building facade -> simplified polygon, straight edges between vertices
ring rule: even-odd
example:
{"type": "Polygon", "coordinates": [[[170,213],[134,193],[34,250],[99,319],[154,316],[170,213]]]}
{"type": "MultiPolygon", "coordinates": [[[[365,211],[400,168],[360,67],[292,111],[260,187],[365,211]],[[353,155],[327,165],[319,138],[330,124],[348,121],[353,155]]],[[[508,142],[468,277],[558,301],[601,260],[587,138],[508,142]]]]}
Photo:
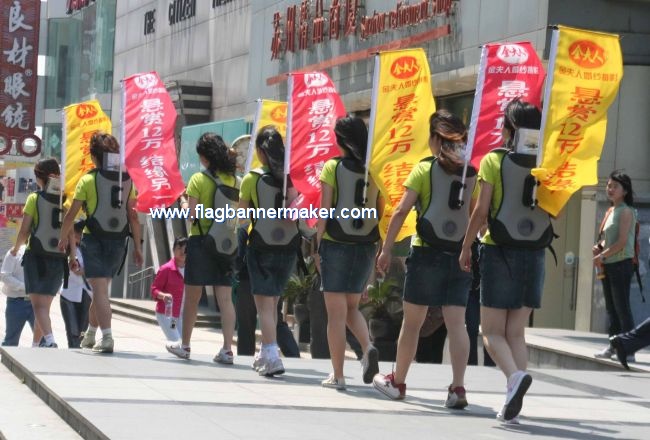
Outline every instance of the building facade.
{"type": "MultiPolygon", "coordinates": [[[[646,85],[650,72],[650,2],[637,0],[431,0],[406,2],[394,0],[211,0],[150,0],[117,3],[112,108],[120,108],[120,80],[133,73],[156,70],[165,81],[194,81],[211,86],[210,115],[213,122],[239,118],[252,119],[257,98],[287,100],[286,73],[298,70],[325,70],[332,77],[348,111],[364,114],[369,111],[373,69],[372,52],[398,48],[423,47],[428,56],[437,108],[447,108],[469,121],[482,43],[530,41],[540,56],[547,59],[550,40],[549,25],[560,24],[621,34],[624,59],[624,75],[619,95],[609,112],[607,137],[599,166],[599,184],[576,193],[554,224],[560,237],[554,244],[559,262],[547,257],[546,284],[542,310],[535,312],[534,325],[600,331],[605,329],[604,301],[599,283],[594,282],[591,254],[597,227],[607,207],[604,190],[607,175],[614,169],[624,169],[633,179],[641,222],[642,272],[648,285],[648,237],[650,233],[650,140],[650,92],[646,85]]],[[[637,283],[633,282],[632,303],[637,320],[650,314],[650,305],[640,303],[637,283]]],[[[119,112],[112,111],[114,126],[119,126],[119,112]]]]}

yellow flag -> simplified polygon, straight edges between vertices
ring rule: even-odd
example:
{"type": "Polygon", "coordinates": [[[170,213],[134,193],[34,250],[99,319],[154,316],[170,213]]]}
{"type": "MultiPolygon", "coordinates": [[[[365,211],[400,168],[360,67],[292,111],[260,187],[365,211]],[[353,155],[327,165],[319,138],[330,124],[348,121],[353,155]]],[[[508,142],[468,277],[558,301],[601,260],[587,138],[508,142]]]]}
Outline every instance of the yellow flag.
{"type": "MultiPolygon", "coordinates": [[[[385,200],[385,208],[380,223],[380,235],[385,238],[390,220],[405,191],[403,184],[413,168],[422,159],[431,155],[428,144],[429,134],[429,117],[436,111],[430,80],[431,76],[426,54],[422,48],[399,51],[383,52],[376,56],[375,63],[370,121],[368,157],[368,169],[372,177],[377,184],[385,200]]],[[[395,241],[399,241],[415,233],[416,213],[411,211],[395,241]]]]}
{"type": "Polygon", "coordinates": [[[553,32],[549,62],[549,77],[546,87],[542,120],[544,149],[542,164],[531,172],[541,183],[537,196],[540,207],[553,215],[557,215],[573,193],[585,185],[597,184],[597,162],[600,157],[606,134],[607,120],[607,110],[616,97],[623,74],[623,65],[618,35],[593,32],[561,26],[553,32]]]}
{"type": "Polygon", "coordinates": [[[63,134],[62,159],[64,163],[63,171],[64,191],[66,198],[65,207],[70,207],[77,183],[82,176],[94,168],[90,155],[90,139],[96,131],[103,131],[110,134],[112,129],[111,121],[102,110],[99,101],[95,100],[69,105],[63,109],[63,134]]]}
{"type": "Polygon", "coordinates": [[[250,143],[249,148],[246,165],[246,172],[262,166],[255,152],[255,139],[259,130],[268,125],[274,125],[285,140],[287,123],[287,102],[268,100],[259,100],[250,143]]]}

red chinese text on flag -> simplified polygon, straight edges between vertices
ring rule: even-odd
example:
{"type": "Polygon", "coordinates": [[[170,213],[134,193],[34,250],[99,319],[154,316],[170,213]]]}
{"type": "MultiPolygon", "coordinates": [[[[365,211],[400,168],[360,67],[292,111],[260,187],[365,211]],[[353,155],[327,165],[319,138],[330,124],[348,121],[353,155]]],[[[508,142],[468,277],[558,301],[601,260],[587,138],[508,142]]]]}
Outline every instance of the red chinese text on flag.
{"type": "Polygon", "coordinates": [[[176,116],[176,111],[164,85],[156,72],[133,75],[123,80],[123,131],[122,146],[125,152],[125,165],[138,192],[136,210],[148,213],[150,208],[169,207],[180,195],[184,189],[184,184],[179,170],[174,139],[174,131],[176,116]]]}
{"type": "MultiPolygon", "coordinates": [[[[320,208],[320,197],[321,191],[320,174],[326,161],[340,154],[337,146],[334,128],[337,119],[346,115],[344,106],[331,80],[326,74],[318,72],[292,74],[289,89],[289,104],[288,139],[287,146],[289,150],[288,173],[293,184],[300,196],[292,203],[292,207],[300,208],[312,206],[320,208]]],[[[311,219],[307,222],[312,226],[316,219],[311,219]]]]}
{"type": "Polygon", "coordinates": [[[471,152],[471,162],[478,169],[483,156],[493,149],[503,146],[502,131],[504,124],[504,111],[509,102],[517,97],[540,108],[543,91],[542,87],[545,76],[544,68],[530,42],[520,42],[518,43],[490,44],[483,47],[468,140],[468,148],[471,152]]]}

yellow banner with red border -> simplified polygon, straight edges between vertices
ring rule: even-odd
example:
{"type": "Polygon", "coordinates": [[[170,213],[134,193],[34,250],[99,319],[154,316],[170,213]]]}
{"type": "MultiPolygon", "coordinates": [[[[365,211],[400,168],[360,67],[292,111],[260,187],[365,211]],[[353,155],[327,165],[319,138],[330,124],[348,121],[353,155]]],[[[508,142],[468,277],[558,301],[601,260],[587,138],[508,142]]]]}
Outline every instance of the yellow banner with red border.
{"type": "MultiPolygon", "coordinates": [[[[390,220],[405,191],[404,183],[415,165],[424,158],[431,155],[428,144],[429,136],[429,118],[435,111],[435,104],[432,92],[430,71],[425,51],[419,48],[399,51],[383,52],[376,56],[370,122],[369,172],[381,191],[385,201],[385,207],[380,223],[380,235],[385,238],[390,220]]],[[[396,238],[398,242],[416,232],[416,214],[413,210],[408,216],[396,238]]]]}
{"type": "Polygon", "coordinates": [[[616,97],[623,74],[623,64],[618,35],[595,32],[559,26],[553,33],[549,61],[549,74],[544,101],[545,105],[542,119],[543,137],[543,157],[540,165],[531,172],[541,182],[537,196],[540,207],[556,217],[573,193],[583,186],[597,184],[597,162],[600,157],[605,139],[607,124],[607,110],[616,97]]]}
{"type": "Polygon", "coordinates": [[[66,199],[64,206],[68,207],[71,203],[77,183],[82,176],[94,168],[90,153],[90,140],[95,131],[102,131],[110,134],[112,130],[111,120],[103,111],[98,100],[90,100],[85,102],[69,105],[63,109],[63,133],[64,142],[62,148],[62,159],[64,163],[63,171],[64,185],[64,192],[66,199]]]}

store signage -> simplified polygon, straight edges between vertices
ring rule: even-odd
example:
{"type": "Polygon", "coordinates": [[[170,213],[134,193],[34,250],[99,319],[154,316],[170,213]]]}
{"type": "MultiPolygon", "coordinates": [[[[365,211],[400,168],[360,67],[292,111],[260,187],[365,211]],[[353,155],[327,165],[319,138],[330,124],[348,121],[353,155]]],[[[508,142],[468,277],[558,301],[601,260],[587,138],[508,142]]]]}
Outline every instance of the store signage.
{"type": "Polygon", "coordinates": [[[172,0],[169,5],[168,14],[169,22],[170,26],[186,20],[195,16],[196,14],[196,0],[172,0]]]}
{"type": "Polygon", "coordinates": [[[8,12],[1,17],[0,65],[0,155],[14,154],[30,157],[37,156],[41,151],[41,140],[34,134],[37,85],[37,67],[40,15],[40,1],[0,0],[0,10],[8,12]]]}
{"type": "Polygon", "coordinates": [[[155,33],[155,27],[156,19],[155,15],[156,11],[154,8],[153,10],[147,11],[145,12],[144,19],[144,36],[155,33]]]}
{"type": "Polygon", "coordinates": [[[419,24],[433,19],[439,16],[449,16],[452,6],[452,0],[423,0],[410,4],[404,1],[397,1],[395,9],[382,12],[374,11],[372,16],[360,16],[359,11],[362,2],[358,0],[330,0],[327,12],[323,0],[302,0],[299,5],[288,6],[284,18],[280,10],[273,13],[273,31],[271,47],[271,59],[279,59],[287,52],[294,52],[309,49],[328,40],[339,40],[341,36],[351,36],[364,40],[385,32],[419,24]]]}

